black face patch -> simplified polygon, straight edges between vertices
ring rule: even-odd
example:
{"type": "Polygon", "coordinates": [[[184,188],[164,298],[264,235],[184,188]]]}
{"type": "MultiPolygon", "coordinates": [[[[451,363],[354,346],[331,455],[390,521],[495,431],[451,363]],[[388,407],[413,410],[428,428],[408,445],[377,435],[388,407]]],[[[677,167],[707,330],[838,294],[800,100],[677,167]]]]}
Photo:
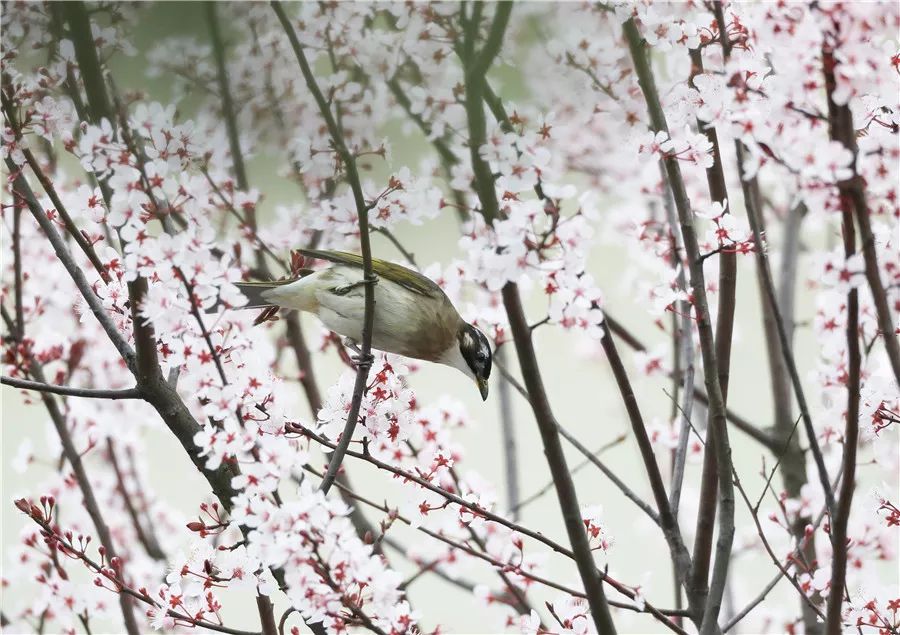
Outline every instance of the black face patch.
{"type": "Polygon", "coordinates": [[[469,324],[465,324],[458,333],[460,352],[476,378],[489,379],[492,367],[492,354],[489,342],[485,335],[480,330],[469,324]]]}

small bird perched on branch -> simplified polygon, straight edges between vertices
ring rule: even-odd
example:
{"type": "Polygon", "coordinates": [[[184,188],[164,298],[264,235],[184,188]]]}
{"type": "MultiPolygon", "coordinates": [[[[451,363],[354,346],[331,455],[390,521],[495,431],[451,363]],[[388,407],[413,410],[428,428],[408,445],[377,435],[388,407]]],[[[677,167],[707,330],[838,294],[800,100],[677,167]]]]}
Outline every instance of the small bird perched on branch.
{"type": "MultiPolygon", "coordinates": [[[[475,381],[484,400],[488,397],[488,380],[492,366],[492,353],[487,338],[479,329],[464,321],[441,288],[432,280],[403,266],[372,258],[372,268],[378,279],[374,291],[375,306],[372,346],[382,351],[442,364],[456,368],[475,381]]],[[[235,284],[249,301],[242,308],[280,307],[305,311],[316,315],[326,327],[353,342],[361,342],[365,304],[365,281],[363,277],[363,260],[361,256],[347,252],[314,250],[299,250],[303,256],[332,262],[331,266],[318,270],[303,269],[299,278],[267,282],[243,282],[235,284]]]]}

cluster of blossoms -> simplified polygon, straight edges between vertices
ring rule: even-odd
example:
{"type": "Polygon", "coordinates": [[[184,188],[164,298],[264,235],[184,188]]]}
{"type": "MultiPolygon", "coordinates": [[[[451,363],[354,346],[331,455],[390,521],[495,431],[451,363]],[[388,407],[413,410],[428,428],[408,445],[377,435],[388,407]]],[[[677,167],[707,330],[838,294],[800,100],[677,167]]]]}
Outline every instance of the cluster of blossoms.
{"type": "MultiPolygon", "coordinates": [[[[465,588],[508,631],[587,633],[597,624],[578,582],[548,583],[548,538],[513,521],[495,486],[470,466],[460,438],[476,424],[456,398],[418,399],[416,362],[378,354],[370,370],[348,459],[390,475],[391,502],[368,501],[349,468],[329,495],[318,489],[323,456],[339,443],[354,396],[354,371],[347,370],[320,393],[308,356],[331,357],[334,335],[320,330],[305,337],[294,314],[256,324],[234,282],[296,273],[290,251],[300,246],[355,250],[360,237],[359,211],[346,164],[276,13],[260,2],[206,6],[213,38],[172,36],[141,52],[129,40],[145,8],[103,2],[84,12],[91,34],[77,33],[77,14],[46,3],[10,5],[2,48],[4,181],[3,376],[86,390],[116,390],[121,401],[27,393],[26,403],[47,408],[48,441],[42,450],[23,442],[15,464],[25,472],[54,464],[17,504],[28,520],[2,580],[31,579],[39,590],[3,613],[15,629],[50,624],[64,632],[106,620],[130,630],[226,626],[225,590],[286,601],[305,623],[340,633],[359,628],[392,635],[454,626],[434,624],[407,591],[413,579],[432,572],[465,588]],[[202,475],[188,516],[156,491],[144,444],[172,432],[202,475]],[[144,54],[150,75],[173,85],[173,104],[117,88],[113,59],[144,54]],[[245,161],[268,166],[297,193],[288,202],[275,199],[245,161]],[[486,564],[494,575],[488,584],[469,583],[468,573],[486,564]],[[400,555],[415,565],[409,580],[400,573],[400,555]],[[361,514],[366,504],[380,515],[377,528],[361,514]],[[101,66],[92,75],[85,46],[101,66]],[[417,538],[395,540],[402,525],[417,538]],[[95,584],[77,583],[84,567],[95,584]],[[225,48],[218,24],[230,24],[225,48]]],[[[887,337],[869,278],[880,278],[889,311],[900,312],[900,267],[896,262],[900,107],[897,102],[896,5],[658,3],[643,1],[606,4],[515,5],[499,56],[521,99],[501,100],[506,83],[491,75],[485,102],[484,142],[476,144],[467,102],[467,37],[492,38],[488,17],[458,4],[297,3],[287,18],[307,56],[347,151],[365,176],[361,184],[371,232],[400,245],[395,233],[457,221],[456,259],[403,257],[444,289],[464,318],[482,328],[497,347],[510,343],[511,327],[500,291],[516,286],[540,298],[538,325],[584,334],[595,342],[610,334],[600,278],[641,308],[632,321],[650,323],[664,337],[633,356],[638,375],[666,383],[690,362],[700,375],[697,296],[687,282],[692,267],[670,192],[688,199],[714,323],[723,257],[735,257],[741,279],[753,277],[757,257],[778,263],[779,301],[788,326],[818,343],[802,379],[813,406],[814,438],[831,476],[842,471],[852,356],[847,343],[848,292],[859,293],[858,337],[863,347],[859,394],[860,458],[883,475],[896,475],[900,392],[882,342],[887,337]],[[649,46],[668,132],[653,124],[622,33],[630,19],[649,46]],[[848,183],[863,186],[873,239],[847,257],[839,239],[848,183]],[[499,209],[487,218],[472,157],[487,163],[499,209]],[[832,109],[849,105],[857,151],[833,137],[832,109]],[[431,151],[410,158],[393,150],[395,130],[431,151]],[[612,275],[597,273],[594,253],[628,260],[612,275]],[[685,191],[674,188],[664,162],[677,164],[685,191]],[[746,210],[756,206],[762,226],[753,231],[746,210]]],[[[769,457],[758,482],[773,493],[756,505],[761,529],[744,529],[737,540],[748,554],[770,548],[807,604],[785,599],[783,611],[751,612],[743,626],[774,631],[797,629],[806,605],[820,605],[831,590],[834,554],[824,491],[799,453],[800,469],[773,481],[769,457]]],[[[847,526],[845,627],[894,633],[900,605],[877,564],[896,561],[897,489],[886,488],[875,498],[857,497],[847,526]]],[[[641,578],[616,557],[610,515],[587,499],[580,515],[590,551],[630,584],[641,578]]],[[[677,453],[689,413],[675,412],[646,426],[660,464],[677,453]]],[[[653,613],[642,588],[607,579],[619,604],[640,615],[653,613]]],[[[692,464],[705,454],[703,425],[686,443],[692,464]]],[[[778,428],[769,439],[767,449],[788,447],[794,430],[778,428]]],[[[681,516],[691,516],[697,487],[686,479],[681,516]]],[[[734,588],[738,602],[752,601],[756,588],[734,588]]]]}

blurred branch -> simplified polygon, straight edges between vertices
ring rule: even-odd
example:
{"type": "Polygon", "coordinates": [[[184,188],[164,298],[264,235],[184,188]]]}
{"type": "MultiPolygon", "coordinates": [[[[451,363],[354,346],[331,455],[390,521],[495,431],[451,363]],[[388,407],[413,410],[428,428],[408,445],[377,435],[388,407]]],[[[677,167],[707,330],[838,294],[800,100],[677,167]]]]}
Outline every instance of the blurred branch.
{"type": "MultiPolygon", "coordinates": [[[[501,429],[505,478],[507,493],[507,507],[513,515],[514,520],[518,518],[518,511],[520,507],[520,492],[518,458],[517,438],[509,385],[505,378],[501,378],[498,383],[498,405],[501,429]]],[[[505,363],[505,349],[501,348],[495,352],[496,362],[505,363]]]]}
{"type": "MultiPolygon", "coordinates": [[[[236,182],[239,189],[246,191],[249,187],[236,122],[236,114],[229,85],[228,76],[225,61],[225,47],[223,42],[217,17],[217,2],[212,2],[205,3],[206,14],[215,61],[217,78],[222,104],[223,117],[226,127],[236,182]]],[[[255,215],[248,209],[247,222],[252,231],[256,231],[255,215]]]]}
{"type": "Polygon", "coordinates": [[[107,453],[116,478],[116,487],[122,499],[138,539],[148,556],[158,561],[167,562],[167,557],[160,546],[153,529],[153,525],[149,523],[146,529],[139,516],[132,497],[125,487],[125,478],[119,463],[113,438],[107,437],[107,453]]]}
{"type": "Polygon", "coordinates": [[[22,207],[17,205],[13,209],[12,251],[13,259],[13,288],[15,319],[15,332],[21,334],[25,327],[23,297],[23,290],[24,278],[22,270],[21,241],[21,219],[22,207]]]}

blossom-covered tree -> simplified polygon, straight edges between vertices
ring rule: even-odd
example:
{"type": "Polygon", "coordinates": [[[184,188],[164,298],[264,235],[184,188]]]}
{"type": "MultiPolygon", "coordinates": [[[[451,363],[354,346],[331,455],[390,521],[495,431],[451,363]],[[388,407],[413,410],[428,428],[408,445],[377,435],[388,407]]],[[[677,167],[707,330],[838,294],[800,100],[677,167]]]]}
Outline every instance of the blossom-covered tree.
{"type": "MultiPolygon", "coordinates": [[[[34,588],[1,608],[8,632],[89,632],[99,619],[130,635],[153,629],[234,633],[455,631],[418,608],[412,583],[421,576],[458,587],[497,617],[483,629],[517,632],[899,632],[897,563],[900,267],[898,236],[900,10],[895,2],[641,3],[207,3],[196,34],[160,39],[147,51],[132,42],[151,6],[110,3],[5,2],[2,53],[3,159],[3,381],[12,397],[44,410],[54,441],[46,455],[23,443],[16,463],[52,462],[54,475],[5,507],[28,522],[4,563],[3,584],[34,588]],[[433,279],[494,345],[506,484],[491,484],[469,464],[457,430],[477,424],[452,394],[422,400],[414,389],[419,362],[371,350],[373,236],[394,250],[383,254],[433,279]],[[294,312],[246,312],[235,281],[291,278],[312,264],[296,250],[307,246],[362,252],[367,279],[363,355],[352,361],[333,332],[309,329],[294,312]],[[539,338],[552,329],[592,356],[621,396],[624,436],[639,464],[627,474],[611,467],[554,414],[539,338]],[[545,471],[562,523],[554,533],[520,520],[519,511],[539,496],[520,496],[510,400],[526,401],[545,457],[529,456],[529,469],[545,471]],[[621,496],[671,557],[651,573],[611,557],[625,537],[612,535],[599,502],[621,496]],[[189,518],[153,492],[145,432],[162,428],[180,444],[165,469],[202,475],[189,518]],[[590,262],[612,245],[628,254],[616,273],[629,290],[634,310],[606,301],[590,262]],[[750,386],[731,381],[730,370],[748,362],[731,351],[741,333],[760,333],[766,375],[750,386]],[[293,204],[271,205],[247,165],[264,159],[298,193],[293,204]],[[138,90],[114,70],[123,57],[139,57],[148,75],[167,81],[171,96],[138,90]],[[459,253],[449,262],[409,251],[397,233],[409,226],[459,253]],[[390,477],[389,495],[370,497],[346,467],[350,462],[390,477]],[[729,396],[770,392],[774,411],[735,412],[729,396]],[[226,604],[248,596],[259,619],[230,622],[226,604]],[[667,390],[651,405],[633,383],[655,377],[667,390]],[[314,361],[339,357],[348,367],[337,377],[314,371],[314,361]],[[595,485],[576,488],[577,454],[595,485]],[[432,229],[445,216],[457,224],[456,236],[432,229]],[[795,348],[797,333],[812,334],[814,351],[795,348]],[[408,142],[419,150],[397,161],[393,149],[408,142]],[[739,450],[754,457],[756,470],[735,459],[739,450]],[[767,604],[776,585],[788,601],[767,604]]],[[[595,397],[584,393],[577,410],[590,418],[595,397]]]]}

